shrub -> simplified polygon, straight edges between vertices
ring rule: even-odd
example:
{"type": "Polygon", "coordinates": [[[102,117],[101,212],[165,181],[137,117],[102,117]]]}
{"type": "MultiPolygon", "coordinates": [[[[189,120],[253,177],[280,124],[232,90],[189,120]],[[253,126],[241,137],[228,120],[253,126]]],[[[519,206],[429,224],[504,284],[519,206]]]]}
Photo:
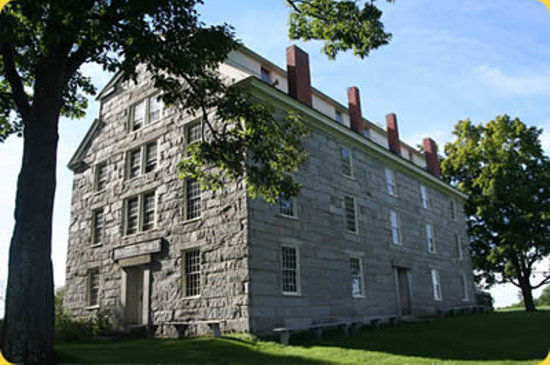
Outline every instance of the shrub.
{"type": "Polygon", "coordinates": [[[55,297],[55,334],[57,340],[66,341],[75,341],[93,338],[105,332],[107,332],[110,327],[109,317],[103,312],[99,311],[93,316],[82,318],[76,318],[65,312],[63,307],[64,289],[57,289],[55,297]]]}

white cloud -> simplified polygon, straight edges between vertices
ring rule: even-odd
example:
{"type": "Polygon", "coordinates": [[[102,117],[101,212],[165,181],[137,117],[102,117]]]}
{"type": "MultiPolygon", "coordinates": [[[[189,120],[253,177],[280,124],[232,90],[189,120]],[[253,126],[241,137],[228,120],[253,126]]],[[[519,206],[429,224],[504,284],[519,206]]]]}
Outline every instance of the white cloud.
{"type": "Polygon", "coordinates": [[[481,83],[495,89],[502,94],[508,96],[550,96],[550,72],[529,73],[514,75],[507,74],[499,68],[486,65],[479,65],[474,71],[481,83]]]}

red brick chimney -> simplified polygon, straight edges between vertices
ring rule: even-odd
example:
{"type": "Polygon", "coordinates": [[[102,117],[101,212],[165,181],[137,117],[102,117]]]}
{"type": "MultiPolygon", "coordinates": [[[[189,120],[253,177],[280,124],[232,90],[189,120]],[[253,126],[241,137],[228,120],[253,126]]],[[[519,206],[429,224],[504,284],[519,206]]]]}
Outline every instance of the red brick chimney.
{"type": "Polygon", "coordinates": [[[386,115],[387,129],[387,135],[389,147],[390,151],[391,151],[398,155],[401,155],[401,148],[398,129],[397,118],[395,113],[391,113],[386,115]]]}
{"type": "Polygon", "coordinates": [[[309,59],[308,54],[293,44],[286,49],[287,61],[288,92],[290,96],[303,103],[311,107],[312,105],[312,95],[310,74],[309,59]]]}
{"type": "Polygon", "coordinates": [[[437,146],[434,140],[430,138],[424,138],[423,141],[426,162],[427,164],[427,170],[432,174],[440,178],[441,174],[440,163],[438,156],[437,146]]]}
{"type": "Polygon", "coordinates": [[[350,121],[351,129],[358,133],[362,136],[363,135],[364,127],[362,116],[360,100],[360,95],[358,87],[351,87],[347,89],[347,90],[350,121]]]}

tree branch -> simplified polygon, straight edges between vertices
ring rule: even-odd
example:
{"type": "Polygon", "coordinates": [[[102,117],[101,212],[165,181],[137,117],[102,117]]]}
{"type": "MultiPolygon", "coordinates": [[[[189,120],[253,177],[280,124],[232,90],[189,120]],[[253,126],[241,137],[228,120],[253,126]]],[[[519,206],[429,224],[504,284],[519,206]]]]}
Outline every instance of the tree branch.
{"type": "Polygon", "coordinates": [[[550,283],[550,275],[545,278],[538,284],[534,286],[532,286],[532,289],[537,289],[544,285],[548,283],[550,283]]]}
{"type": "Polygon", "coordinates": [[[16,51],[13,46],[7,43],[3,43],[1,49],[2,55],[3,55],[5,75],[10,85],[12,94],[17,108],[21,114],[24,120],[26,120],[30,113],[31,109],[20,75],[18,74],[14,59],[14,55],[16,51]]]}

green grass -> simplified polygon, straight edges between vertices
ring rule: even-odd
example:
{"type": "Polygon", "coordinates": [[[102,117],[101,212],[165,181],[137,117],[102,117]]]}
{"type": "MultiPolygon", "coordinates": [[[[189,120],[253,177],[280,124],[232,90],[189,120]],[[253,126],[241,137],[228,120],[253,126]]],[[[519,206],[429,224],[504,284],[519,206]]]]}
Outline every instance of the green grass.
{"type": "Polygon", "coordinates": [[[338,331],[327,331],[320,342],[308,334],[296,334],[291,339],[291,346],[284,346],[268,340],[257,340],[251,336],[237,335],[217,339],[206,337],[181,340],[138,340],[114,342],[62,343],[56,345],[57,362],[70,363],[157,363],[214,364],[423,364],[538,364],[546,355],[550,347],[550,309],[533,314],[517,311],[508,311],[482,315],[473,315],[437,320],[426,323],[403,325],[397,328],[385,328],[378,330],[368,328],[350,337],[345,337],[338,331]]]}

